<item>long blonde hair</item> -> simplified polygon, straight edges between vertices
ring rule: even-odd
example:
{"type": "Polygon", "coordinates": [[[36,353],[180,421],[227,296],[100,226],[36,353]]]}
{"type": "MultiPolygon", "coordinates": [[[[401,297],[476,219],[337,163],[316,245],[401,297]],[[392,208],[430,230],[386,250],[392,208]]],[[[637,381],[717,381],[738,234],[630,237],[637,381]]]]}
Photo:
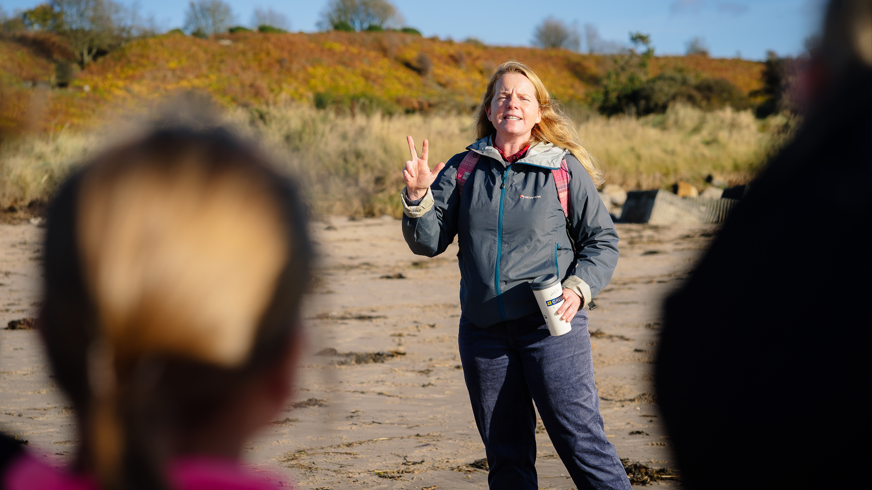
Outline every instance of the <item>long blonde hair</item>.
{"type": "Polygon", "coordinates": [[[82,450],[103,489],[168,489],[163,474],[167,438],[207,422],[255,376],[282,360],[298,322],[300,301],[309,278],[310,242],[307,236],[305,210],[292,184],[275,172],[263,156],[251,146],[221,129],[196,130],[167,128],[98,156],[62,186],[50,209],[45,251],[45,299],[41,316],[41,330],[57,380],[73,401],[85,444],[82,450]]]}
{"type": "Polygon", "coordinates": [[[509,60],[496,68],[489,81],[486,90],[476,114],[476,124],[477,138],[483,138],[493,134],[497,131],[489,119],[486,111],[492,104],[496,85],[502,76],[508,73],[517,73],[526,77],[535,87],[537,100],[542,114],[541,121],[532,128],[531,142],[547,142],[568,150],[576,157],[588,173],[596,186],[600,186],[604,181],[603,172],[598,163],[580,143],[580,139],[574,124],[564,113],[561,107],[553,99],[538,76],[526,64],[513,60],[509,60]]]}

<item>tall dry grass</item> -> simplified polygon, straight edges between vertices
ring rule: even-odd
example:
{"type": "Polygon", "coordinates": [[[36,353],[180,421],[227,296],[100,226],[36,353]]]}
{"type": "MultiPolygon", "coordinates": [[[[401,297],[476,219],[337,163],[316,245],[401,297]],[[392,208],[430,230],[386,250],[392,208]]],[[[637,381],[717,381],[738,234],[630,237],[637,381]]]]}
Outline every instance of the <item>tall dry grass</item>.
{"type": "MultiPolygon", "coordinates": [[[[409,158],[405,138],[408,133],[414,137],[419,149],[424,138],[428,138],[431,145],[431,164],[445,161],[468,145],[473,139],[472,117],[456,115],[352,116],[317,109],[299,103],[287,103],[261,108],[236,108],[224,114],[225,122],[246,134],[257,138],[299,179],[316,216],[336,214],[355,216],[401,215],[399,192],[403,185],[401,174],[403,162],[409,158]]],[[[706,175],[713,173],[732,183],[743,183],[751,179],[769,154],[784,141],[788,120],[779,116],[762,121],[754,119],[749,111],[739,112],[728,109],[706,113],[687,106],[674,106],[665,114],[641,118],[588,116],[578,127],[585,144],[604,166],[607,182],[621,185],[626,189],[661,188],[682,179],[701,186],[706,175]]],[[[76,163],[118,138],[108,131],[76,132],[64,130],[47,135],[17,140],[0,148],[0,206],[19,205],[48,197],[76,163]]]]}
{"type": "Polygon", "coordinates": [[[782,116],[776,116],[762,121],[758,120],[748,111],[736,111],[729,107],[709,113],[686,105],[672,105],[665,114],[635,118],[624,116],[608,118],[598,117],[590,119],[579,126],[579,133],[587,148],[604,164],[606,182],[619,184],[626,189],[653,189],[668,186],[680,180],[689,182],[701,188],[707,175],[714,174],[733,184],[745,183],[751,180],[770,154],[778,148],[789,135],[794,122],[782,116]]]}

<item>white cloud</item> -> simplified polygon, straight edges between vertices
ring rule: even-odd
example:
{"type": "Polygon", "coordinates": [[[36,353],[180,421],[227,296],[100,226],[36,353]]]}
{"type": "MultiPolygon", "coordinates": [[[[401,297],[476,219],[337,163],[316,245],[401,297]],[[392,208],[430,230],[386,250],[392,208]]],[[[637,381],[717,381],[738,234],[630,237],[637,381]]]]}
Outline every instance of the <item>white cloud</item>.
{"type": "Polygon", "coordinates": [[[717,5],[718,10],[721,12],[733,14],[734,16],[738,16],[743,14],[747,12],[750,6],[743,4],[728,2],[722,2],[717,5]]]}
{"type": "Polygon", "coordinates": [[[706,0],[675,0],[670,7],[671,12],[676,13],[691,13],[695,14],[700,12],[706,0]]]}

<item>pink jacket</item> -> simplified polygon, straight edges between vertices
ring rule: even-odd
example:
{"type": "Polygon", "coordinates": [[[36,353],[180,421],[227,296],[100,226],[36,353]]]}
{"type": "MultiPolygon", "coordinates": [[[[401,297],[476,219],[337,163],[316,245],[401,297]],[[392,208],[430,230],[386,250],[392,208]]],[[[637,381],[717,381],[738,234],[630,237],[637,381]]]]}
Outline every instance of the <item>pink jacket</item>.
{"type": "MultiPolygon", "coordinates": [[[[278,488],[294,488],[291,483],[275,473],[246,468],[236,461],[202,457],[192,457],[178,460],[171,464],[168,473],[169,482],[178,490],[274,490],[278,488]]],[[[12,462],[3,478],[1,488],[8,490],[99,490],[95,482],[91,477],[72,474],[52,467],[29,454],[25,454],[12,462]]]]}

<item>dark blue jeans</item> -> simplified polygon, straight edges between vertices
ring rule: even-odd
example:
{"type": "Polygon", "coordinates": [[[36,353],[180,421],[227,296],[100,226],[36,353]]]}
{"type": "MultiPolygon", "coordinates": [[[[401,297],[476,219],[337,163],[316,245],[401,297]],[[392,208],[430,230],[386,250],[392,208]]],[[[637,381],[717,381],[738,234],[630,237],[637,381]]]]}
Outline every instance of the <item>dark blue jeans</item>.
{"type": "Polygon", "coordinates": [[[476,423],[485,446],[489,468],[488,480],[490,489],[539,489],[534,463],[536,458],[534,401],[549,437],[578,489],[630,489],[629,481],[613,445],[606,438],[595,386],[587,314],[582,309],[572,321],[572,331],[562,336],[552,337],[540,313],[480,329],[461,316],[458,343],[463,369],[476,423]]]}

